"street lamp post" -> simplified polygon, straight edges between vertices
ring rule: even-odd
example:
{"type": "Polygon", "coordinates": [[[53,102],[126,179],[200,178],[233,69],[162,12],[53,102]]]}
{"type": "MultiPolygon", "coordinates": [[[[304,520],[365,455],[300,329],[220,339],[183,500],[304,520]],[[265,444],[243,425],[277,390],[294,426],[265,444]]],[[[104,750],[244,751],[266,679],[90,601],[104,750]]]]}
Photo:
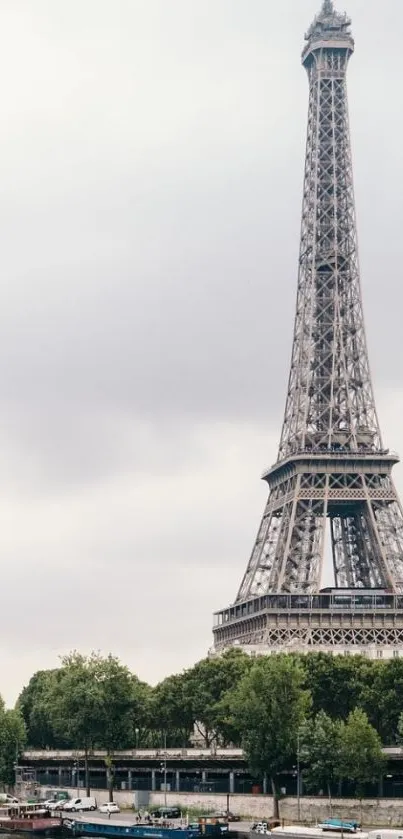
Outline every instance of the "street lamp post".
{"type": "Polygon", "coordinates": [[[297,805],[298,823],[301,819],[301,807],[300,796],[301,792],[300,787],[300,733],[298,729],[297,736],[297,805]]]}
{"type": "Polygon", "coordinates": [[[77,751],[74,755],[75,759],[73,763],[73,770],[72,774],[76,776],[77,797],[79,797],[80,793],[80,783],[79,774],[80,772],[79,755],[77,751]]]}
{"type": "Polygon", "coordinates": [[[164,735],[164,805],[166,808],[167,804],[167,735],[165,730],[164,735]]]}
{"type": "Polygon", "coordinates": [[[73,764],[73,775],[75,775],[75,778],[77,790],[77,797],[79,797],[79,767],[78,760],[75,760],[73,764]]]}
{"type": "Polygon", "coordinates": [[[22,783],[20,781],[20,776],[18,764],[17,760],[16,760],[13,766],[15,779],[14,785],[14,789],[15,793],[19,797],[21,796],[21,792],[20,787],[22,787],[22,783]]]}

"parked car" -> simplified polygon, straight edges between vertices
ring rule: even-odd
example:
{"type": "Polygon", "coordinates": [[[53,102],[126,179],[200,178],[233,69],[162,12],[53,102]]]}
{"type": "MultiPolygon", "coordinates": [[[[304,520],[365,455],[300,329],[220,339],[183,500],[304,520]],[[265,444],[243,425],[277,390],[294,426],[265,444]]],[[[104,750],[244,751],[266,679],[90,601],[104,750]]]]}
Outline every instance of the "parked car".
{"type": "Polygon", "coordinates": [[[223,810],[217,812],[213,814],[213,817],[216,818],[224,819],[229,822],[235,822],[240,821],[240,816],[234,814],[229,811],[223,810]]]}
{"type": "Polygon", "coordinates": [[[114,802],[108,802],[99,806],[99,811],[102,813],[112,814],[113,813],[119,813],[120,809],[118,805],[114,802]]]}
{"type": "Polygon", "coordinates": [[[43,804],[44,808],[51,811],[61,810],[64,809],[64,805],[67,803],[65,799],[49,799],[43,802],[43,804]]]}
{"type": "Polygon", "coordinates": [[[48,788],[44,793],[44,800],[60,801],[61,800],[65,801],[69,800],[70,796],[69,792],[66,790],[62,790],[58,788],[48,788]]]}
{"type": "Polygon", "coordinates": [[[63,807],[63,812],[89,811],[88,810],[94,811],[97,807],[96,799],[93,797],[82,797],[78,798],[74,798],[66,802],[63,807]]]}
{"type": "Polygon", "coordinates": [[[152,815],[154,818],[173,819],[181,817],[181,812],[180,808],[176,807],[161,807],[153,811],[152,815]]]}

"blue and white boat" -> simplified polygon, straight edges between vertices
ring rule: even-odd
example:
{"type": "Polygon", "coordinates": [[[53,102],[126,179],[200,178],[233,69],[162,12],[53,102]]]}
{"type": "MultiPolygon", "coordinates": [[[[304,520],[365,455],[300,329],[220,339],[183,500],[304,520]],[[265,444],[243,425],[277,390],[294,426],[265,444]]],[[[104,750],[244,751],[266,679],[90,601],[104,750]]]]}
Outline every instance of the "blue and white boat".
{"type": "Polygon", "coordinates": [[[108,839],[198,839],[202,836],[221,836],[219,824],[196,825],[179,827],[163,827],[146,824],[131,824],[127,821],[95,819],[90,820],[72,819],[64,819],[63,824],[74,837],[98,837],[108,839]]]}
{"type": "Polygon", "coordinates": [[[343,820],[335,818],[328,818],[323,821],[319,826],[322,830],[327,831],[332,831],[350,833],[354,833],[360,829],[360,825],[357,821],[353,820],[343,820]]]}

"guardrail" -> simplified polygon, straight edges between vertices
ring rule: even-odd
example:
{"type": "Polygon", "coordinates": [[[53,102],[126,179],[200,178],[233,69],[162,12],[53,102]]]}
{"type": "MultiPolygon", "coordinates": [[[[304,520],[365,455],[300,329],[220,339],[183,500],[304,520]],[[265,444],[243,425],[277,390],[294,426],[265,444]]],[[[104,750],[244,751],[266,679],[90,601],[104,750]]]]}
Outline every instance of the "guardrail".
{"type": "MultiPolygon", "coordinates": [[[[113,753],[112,759],[126,759],[153,760],[164,758],[180,760],[221,759],[243,759],[244,754],[242,749],[232,748],[217,748],[203,749],[197,748],[181,749],[177,748],[171,749],[146,749],[118,750],[113,753]]],[[[73,761],[85,757],[84,750],[25,750],[23,754],[24,759],[33,761],[46,760],[53,761],[60,760],[64,761],[69,760],[73,761]]],[[[93,750],[87,754],[90,759],[104,759],[108,756],[106,750],[93,750]]]]}
{"type": "MultiPolygon", "coordinates": [[[[163,758],[174,760],[216,760],[244,760],[244,750],[237,748],[228,748],[206,749],[185,749],[150,750],[145,749],[123,750],[118,750],[111,755],[113,760],[121,759],[144,760],[157,760],[163,758]]],[[[84,758],[84,750],[47,750],[26,750],[23,754],[23,758],[27,761],[72,761],[84,758]]],[[[403,759],[403,746],[387,746],[382,749],[386,758],[393,759],[403,759]]],[[[104,759],[107,755],[106,750],[94,750],[89,752],[89,760],[104,759]]]]}

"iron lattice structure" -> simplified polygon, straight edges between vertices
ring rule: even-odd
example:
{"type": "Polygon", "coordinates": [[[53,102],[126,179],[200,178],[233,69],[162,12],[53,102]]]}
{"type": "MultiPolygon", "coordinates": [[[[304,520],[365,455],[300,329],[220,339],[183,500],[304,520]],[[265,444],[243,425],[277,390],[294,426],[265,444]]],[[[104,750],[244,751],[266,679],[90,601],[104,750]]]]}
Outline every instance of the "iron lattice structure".
{"type": "MultiPolygon", "coordinates": [[[[403,513],[390,473],[398,458],[384,449],[377,416],[369,366],[361,298],[346,79],[348,63],[354,49],[350,20],[335,11],[332,0],[324,0],[321,10],[308,31],[302,61],[309,78],[309,106],[297,298],[293,346],[285,412],[277,463],[263,475],[271,490],[251,556],[234,605],[255,603],[262,597],[275,594],[312,595],[320,591],[327,548],[325,534],[329,531],[336,587],[403,593],[403,513]]],[[[268,618],[261,626],[245,629],[245,622],[223,610],[215,628],[216,647],[234,640],[269,644],[274,630],[268,618]],[[237,624],[230,638],[221,625],[224,621],[237,624]]],[[[367,634],[367,642],[403,644],[403,627],[378,629],[374,624],[367,634]]],[[[296,625],[279,626],[275,620],[275,644],[304,643],[308,636],[296,625]]],[[[318,633],[326,634],[327,644],[350,644],[354,627],[339,627],[335,636],[329,622],[329,611],[318,633]]]]}

